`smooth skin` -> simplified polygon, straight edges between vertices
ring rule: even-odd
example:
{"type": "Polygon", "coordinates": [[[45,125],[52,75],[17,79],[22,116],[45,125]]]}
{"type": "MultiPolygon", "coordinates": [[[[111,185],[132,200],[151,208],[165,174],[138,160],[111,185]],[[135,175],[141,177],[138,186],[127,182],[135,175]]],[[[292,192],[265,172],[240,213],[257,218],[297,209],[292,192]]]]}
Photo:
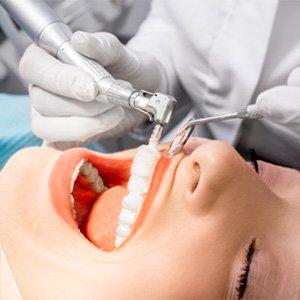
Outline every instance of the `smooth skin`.
{"type": "MultiPolygon", "coordinates": [[[[31,148],[21,151],[12,158],[0,175],[0,235],[2,246],[24,299],[192,299],[239,299],[237,290],[249,246],[255,239],[255,249],[249,271],[247,288],[244,294],[244,299],[298,299],[300,295],[299,287],[300,269],[300,173],[294,170],[259,162],[260,174],[256,174],[251,165],[245,162],[233,148],[222,142],[198,139],[190,142],[186,147],[185,152],[173,157],[144,221],[133,237],[124,247],[112,252],[101,251],[85,238],[55,211],[52,206],[48,183],[51,172],[62,152],[44,148],[31,148]]],[[[119,153],[112,157],[133,157],[134,151],[119,153]]]]}

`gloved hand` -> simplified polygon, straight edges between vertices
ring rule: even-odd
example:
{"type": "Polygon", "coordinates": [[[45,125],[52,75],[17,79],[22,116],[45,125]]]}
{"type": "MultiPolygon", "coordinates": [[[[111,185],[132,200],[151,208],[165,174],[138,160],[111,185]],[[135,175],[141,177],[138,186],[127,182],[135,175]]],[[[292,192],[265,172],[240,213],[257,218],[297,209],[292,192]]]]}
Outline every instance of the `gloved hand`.
{"type": "Polygon", "coordinates": [[[281,86],[275,87],[265,91],[258,96],[256,103],[257,108],[265,114],[266,118],[276,123],[281,124],[295,132],[300,136],[300,67],[293,70],[290,75],[287,82],[287,86],[281,86]]]}
{"type": "MultiPolygon", "coordinates": [[[[146,115],[134,110],[110,105],[94,100],[98,91],[96,84],[90,75],[77,67],[62,63],[37,46],[31,45],[26,51],[21,60],[19,68],[21,74],[30,84],[29,92],[33,106],[32,121],[32,130],[37,136],[50,142],[65,141],[79,141],[84,142],[110,138],[119,136],[138,125],[146,119],[146,115]]],[[[120,43],[116,37],[108,33],[100,33],[92,34],[77,32],[72,36],[72,42],[75,48],[84,55],[96,60],[110,72],[114,78],[131,82],[135,88],[156,91],[161,81],[161,73],[158,62],[151,56],[139,53],[135,53],[120,43]]]]}

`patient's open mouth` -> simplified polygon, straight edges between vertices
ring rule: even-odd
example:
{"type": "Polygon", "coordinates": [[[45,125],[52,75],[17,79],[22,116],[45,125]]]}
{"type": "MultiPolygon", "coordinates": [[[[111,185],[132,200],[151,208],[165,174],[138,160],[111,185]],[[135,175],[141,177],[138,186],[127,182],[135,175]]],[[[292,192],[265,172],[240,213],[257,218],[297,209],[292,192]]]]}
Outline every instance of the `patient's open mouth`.
{"type": "Polygon", "coordinates": [[[53,170],[49,181],[52,201],[55,208],[59,215],[63,217],[70,225],[79,229],[84,236],[101,249],[105,251],[111,251],[115,249],[115,240],[123,236],[122,242],[131,238],[141,224],[159,187],[159,183],[169,162],[167,158],[162,158],[157,165],[155,173],[148,188],[144,179],[146,170],[145,165],[136,166],[136,174],[140,174],[140,176],[130,176],[130,171],[132,164],[133,158],[118,158],[105,155],[100,155],[84,149],[72,149],[64,152],[58,160],[53,170]],[[144,200],[139,198],[144,196],[144,200]],[[143,193],[148,190],[146,194],[143,193]]]}

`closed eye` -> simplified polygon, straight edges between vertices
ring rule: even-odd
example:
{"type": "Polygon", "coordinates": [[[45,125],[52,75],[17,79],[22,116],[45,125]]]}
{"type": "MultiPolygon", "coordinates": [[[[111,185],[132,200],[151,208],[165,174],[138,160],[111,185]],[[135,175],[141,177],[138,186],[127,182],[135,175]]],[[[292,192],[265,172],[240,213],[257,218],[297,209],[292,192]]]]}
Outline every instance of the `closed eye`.
{"type": "Polygon", "coordinates": [[[246,289],[248,285],[248,278],[250,270],[253,254],[254,256],[255,248],[255,239],[253,239],[250,244],[246,252],[246,256],[245,256],[243,264],[241,268],[239,277],[236,288],[236,299],[242,299],[246,291],[246,289]]]}

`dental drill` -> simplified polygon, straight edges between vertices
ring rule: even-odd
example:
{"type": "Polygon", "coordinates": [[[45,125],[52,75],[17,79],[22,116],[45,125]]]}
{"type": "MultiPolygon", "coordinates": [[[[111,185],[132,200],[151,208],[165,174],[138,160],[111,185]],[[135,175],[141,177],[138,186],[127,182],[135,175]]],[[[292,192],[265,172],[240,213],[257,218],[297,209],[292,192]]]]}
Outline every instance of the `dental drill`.
{"type": "Polygon", "coordinates": [[[98,87],[98,95],[102,94],[101,102],[107,103],[119,106],[135,109],[148,115],[149,120],[156,123],[151,137],[149,141],[150,146],[156,148],[162,135],[164,126],[169,122],[172,114],[175,107],[176,101],[173,97],[160,93],[153,93],[142,90],[137,90],[126,84],[120,82],[115,79],[97,62],[84,56],[75,50],[70,41],[72,32],[68,26],[60,20],[60,19],[43,0],[0,0],[0,5],[2,5],[16,22],[38,46],[42,48],[62,62],[80,67],[91,75],[96,82],[98,87]]]}

